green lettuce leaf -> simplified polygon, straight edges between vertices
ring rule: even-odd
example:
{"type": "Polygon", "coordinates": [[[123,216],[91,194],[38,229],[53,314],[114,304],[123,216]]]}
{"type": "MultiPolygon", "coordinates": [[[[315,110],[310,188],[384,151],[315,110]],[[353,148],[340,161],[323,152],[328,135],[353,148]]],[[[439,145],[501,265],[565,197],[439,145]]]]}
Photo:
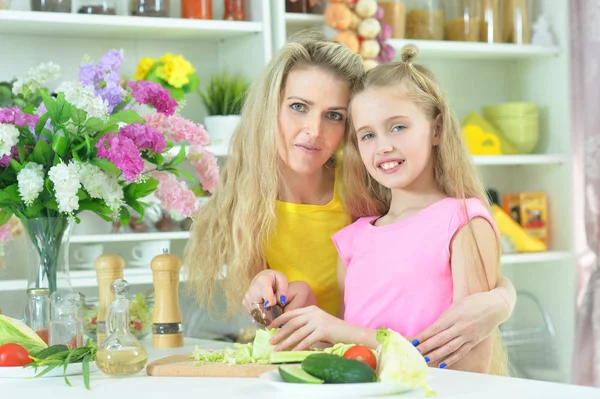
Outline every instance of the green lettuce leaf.
{"type": "Polygon", "coordinates": [[[36,355],[39,351],[48,347],[46,343],[29,327],[19,320],[8,317],[4,315],[0,315],[0,345],[3,345],[7,343],[13,343],[21,346],[28,351],[30,355],[36,355]]]}

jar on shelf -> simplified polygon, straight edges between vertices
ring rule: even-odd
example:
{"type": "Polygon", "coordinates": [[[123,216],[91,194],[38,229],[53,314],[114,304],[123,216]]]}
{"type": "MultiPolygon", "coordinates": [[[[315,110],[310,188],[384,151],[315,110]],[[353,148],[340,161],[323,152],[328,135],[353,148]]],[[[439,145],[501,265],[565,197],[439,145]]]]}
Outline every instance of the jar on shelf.
{"type": "Polygon", "coordinates": [[[169,17],[169,0],[131,0],[131,14],[135,16],[158,17],[169,17]]]}
{"type": "Polygon", "coordinates": [[[508,43],[525,44],[530,44],[530,15],[529,10],[530,2],[526,0],[504,0],[503,27],[503,41],[508,43]]]}
{"type": "Polygon", "coordinates": [[[381,21],[388,24],[392,29],[391,38],[396,39],[404,39],[406,32],[406,9],[404,0],[378,0],[378,4],[383,10],[383,17],[381,21]]]}
{"type": "Polygon", "coordinates": [[[10,8],[11,0],[0,0],[0,10],[6,10],[10,8]]]}
{"type": "Polygon", "coordinates": [[[223,19],[225,20],[246,21],[245,6],[245,0],[224,0],[224,15],[223,19]]]}
{"type": "Polygon", "coordinates": [[[182,18],[191,19],[198,19],[213,20],[213,0],[181,0],[181,10],[182,18]]]}
{"type": "Polygon", "coordinates": [[[406,7],[407,11],[406,18],[406,38],[412,39],[429,40],[444,40],[444,11],[441,0],[406,0],[406,7]]]}
{"type": "Polygon", "coordinates": [[[71,11],[71,0],[31,0],[31,11],[55,12],[70,13],[71,11]]]}
{"type": "Polygon", "coordinates": [[[312,14],[324,14],[325,9],[326,5],[326,1],[324,0],[308,0],[309,5],[308,3],[309,9],[308,7],[308,12],[312,14]]]}
{"type": "Polygon", "coordinates": [[[481,16],[480,5],[480,0],[444,0],[445,12],[445,39],[452,41],[459,41],[476,42],[480,40],[481,16]]]}
{"type": "Polygon", "coordinates": [[[80,0],[79,4],[79,8],[77,9],[77,13],[84,14],[91,14],[112,15],[116,15],[116,9],[115,0],[80,0]]]}
{"type": "Polygon", "coordinates": [[[309,11],[309,0],[285,0],[285,11],[288,13],[308,13],[309,11]]]}
{"type": "Polygon", "coordinates": [[[502,7],[503,1],[501,0],[481,0],[481,18],[480,41],[490,43],[497,43],[502,42],[502,7]]]}

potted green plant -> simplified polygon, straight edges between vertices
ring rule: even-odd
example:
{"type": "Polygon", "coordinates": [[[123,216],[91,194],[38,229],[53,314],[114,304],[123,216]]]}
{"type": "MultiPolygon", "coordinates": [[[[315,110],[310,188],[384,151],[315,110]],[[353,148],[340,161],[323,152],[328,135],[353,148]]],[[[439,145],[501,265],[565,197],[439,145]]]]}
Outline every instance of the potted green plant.
{"type": "Polygon", "coordinates": [[[228,146],[232,136],[239,124],[241,111],[244,104],[245,97],[249,84],[243,76],[239,75],[230,75],[224,72],[212,76],[204,91],[198,90],[199,94],[208,114],[204,121],[204,125],[211,139],[212,144],[228,146]]]}

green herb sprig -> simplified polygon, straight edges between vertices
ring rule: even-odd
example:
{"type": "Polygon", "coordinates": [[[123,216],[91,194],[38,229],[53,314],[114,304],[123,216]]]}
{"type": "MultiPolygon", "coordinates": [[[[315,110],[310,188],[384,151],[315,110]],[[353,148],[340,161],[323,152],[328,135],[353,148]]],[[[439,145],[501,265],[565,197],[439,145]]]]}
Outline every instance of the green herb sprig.
{"type": "Polygon", "coordinates": [[[64,345],[55,345],[41,351],[35,356],[31,356],[32,362],[24,367],[34,367],[36,374],[38,368],[45,367],[45,369],[35,376],[36,378],[44,375],[56,368],[63,367],[63,376],[67,385],[72,386],[66,375],[67,368],[69,364],[82,363],[82,373],[85,387],[91,391],[90,382],[90,373],[89,366],[90,362],[94,362],[96,357],[97,346],[89,339],[84,346],[72,349],[64,345]]]}

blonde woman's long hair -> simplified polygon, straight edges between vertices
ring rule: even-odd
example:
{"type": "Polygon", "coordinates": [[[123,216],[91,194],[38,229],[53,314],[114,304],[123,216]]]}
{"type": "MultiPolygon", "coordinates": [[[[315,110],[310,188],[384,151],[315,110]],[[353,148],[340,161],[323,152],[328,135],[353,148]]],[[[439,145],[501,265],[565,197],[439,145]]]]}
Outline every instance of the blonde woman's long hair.
{"type": "MultiPolygon", "coordinates": [[[[397,87],[400,93],[416,103],[435,127],[438,120],[441,131],[439,144],[433,148],[434,181],[439,191],[449,197],[463,199],[465,217],[468,218],[466,199],[476,198],[489,208],[490,202],[479,173],[472,162],[461,138],[461,127],[453,115],[446,96],[432,74],[426,67],[411,63],[417,54],[417,49],[411,45],[403,47],[401,62],[394,62],[380,65],[369,71],[355,87],[353,97],[371,88],[397,87]]],[[[351,131],[346,136],[343,151],[343,184],[340,189],[345,205],[353,218],[384,215],[389,211],[391,202],[391,190],[378,182],[369,174],[360,157],[357,137],[351,124],[351,131]]],[[[473,279],[467,279],[469,293],[476,293],[474,285],[478,286],[485,281],[490,291],[500,275],[500,244],[498,239],[497,276],[487,276],[480,250],[477,244],[472,227],[469,223],[465,250],[483,265],[473,279]]],[[[506,349],[502,346],[498,329],[494,335],[494,346],[490,373],[508,375],[506,349]]]]}
{"type": "Polygon", "coordinates": [[[213,194],[197,214],[191,228],[190,238],[185,250],[184,263],[188,270],[188,288],[192,290],[198,302],[211,311],[219,286],[222,290],[227,303],[226,315],[231,316],[240,310],[243,297],[253,277],[266,267],[263,245],[273,231],[276,222],[275,207],[280,185],[279,157],[276,147],[279,126],[278,121],[282,92],[291,69],[297,66],[315,66],[342,78],[352,85],[365,74],[361,56],[351,52],[346,46],[325,39],[323,35],[313,32],[303,32],[291,38],[275,55],[260,78],[249,90],[241,116],[241,122],[232,139],[230,155],[220,177],[220,181],[213,194]],[[221,272],[226,264],[226,276],[221,272]]]}

